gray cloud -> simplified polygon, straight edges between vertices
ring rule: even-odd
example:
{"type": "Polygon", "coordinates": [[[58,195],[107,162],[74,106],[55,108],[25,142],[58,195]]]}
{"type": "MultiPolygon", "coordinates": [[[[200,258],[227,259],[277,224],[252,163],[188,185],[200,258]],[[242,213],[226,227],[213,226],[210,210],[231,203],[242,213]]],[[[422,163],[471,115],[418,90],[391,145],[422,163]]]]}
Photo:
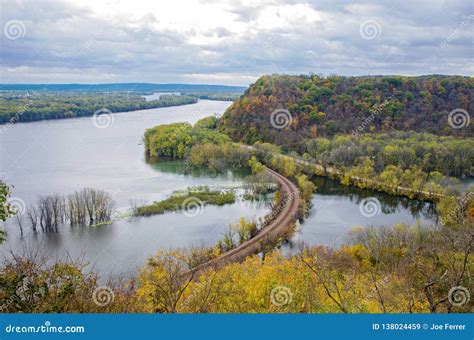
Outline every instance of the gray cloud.
{"type": "Polygon", "coordinates": [[[44,1],[36,2],[17,1],[2,4],[1,25],[0,74],[3,82],[102,82],[106,81],[191,82],[238,84],[246,85],[265,73],[313,73],[353,75],[378,74],[400,74],[415,75],[436,73],[474,75],[473,58],[474,14],[472,1],[362,1],[310,1],[270,1],[255,5],[247,1],[202,1],[200,6],[219,9],[219,14],[206,15],[189,13],[184,16],[166,17],[158,10],[136,12],[100,11],[93,6],[85,6],[67,2],[44,1]],[[4,31],[12,20],[19,20],[25,27],[24,37],[10,40],[4,31]],[[361,26],[365,23],[371,24],[373,30],[361,35],[361,26]],[[219,15],[224,15],[229,19],[219,21],[219,15]]]}

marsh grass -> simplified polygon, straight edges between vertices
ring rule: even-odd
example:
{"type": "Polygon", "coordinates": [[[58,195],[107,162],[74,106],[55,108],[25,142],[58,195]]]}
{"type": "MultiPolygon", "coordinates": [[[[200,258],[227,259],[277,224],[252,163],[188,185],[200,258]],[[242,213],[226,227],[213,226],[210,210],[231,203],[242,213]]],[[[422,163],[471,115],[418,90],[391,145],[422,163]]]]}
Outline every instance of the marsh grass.
{"type": "Polygon", "coordinates": [[[222,205],[234,203],[236,199],[235,191],[215,190],[211,190],[206,186],[198,186],[200,187],[189,188],[184,191],[176,191],[168,198],[162,201],[140,207],[134,208],[134,215],[139,216],[148,216],[158,214],[162,214],[166,212],[182,210],[186,200],[194,199],[197,202],[202,202],[203,205],[209,204],[221,206],[222,205]]]}

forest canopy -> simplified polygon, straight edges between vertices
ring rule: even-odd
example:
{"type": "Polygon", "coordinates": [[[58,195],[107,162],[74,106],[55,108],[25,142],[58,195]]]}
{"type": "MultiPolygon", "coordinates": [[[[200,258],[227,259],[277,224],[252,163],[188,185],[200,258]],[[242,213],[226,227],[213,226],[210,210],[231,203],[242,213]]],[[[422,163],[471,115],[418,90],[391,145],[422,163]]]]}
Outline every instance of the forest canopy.
{"type": "Polygon", "coordinates": [[[474,138],[461,139],[448,136],[437,136],[432,134],[407,132],[378,133],[353,136],[338,136],[331,138],[322,137],[308,140],[304,143],[301,152],[307,154],[318,162],[342,168],[361,164],[368,159],[372,160],[374,170],[378,173],[382,171],[388,166],[396,166],[402,170],[417,167],[427,173],[435,171],[443,175],[461,178],[474,176],[474,138]]]}
{"type": "Polygon", "coordinates": [[[473,77],[451,76],[422,76],[416,77],[394,76],[375,76],[353,77],[332,76],[324,77],[316,75],[306,76],[273,75],[260,77],[224,114],[220,123],[220,129],[231,136],[233,140],[252,144],[257,141],[264,141],[278,144],[290,149],[300,144],[303,139],[355,133],[386,132],[394,130],[427,132],[438,135],[474,136],[472,124],[459,129],[452,128],[448,123],[448,114],[454,110],[463,110],[468,114],[474,110],[473,98],[474,82],[473,77]],[[290,117],[283,128],[276,128],[270,123],[271,114],[276,110],[287,110],[290,117]]]}
{"type": "Polygon", "coordinates": [[[177,123],[160,125],[146,130],[144,136],[145,149],[148,155],[154,157],[159,157],[175,159],[183,159],[187,157],[191,148],[198,144],[210,143],[218,145],[231,142],[230,138],[226,135],[214,130],[218,118],[212,117],[206,117],[197,122],[194,127],[188,123],[177,123]]]}
{"type": "Polygon", "coordinates": [[[137,93],[115,92],[105,93],[59,92],[0,92],[0,124],[7,123],[26,122],[42,120],[91,116],[99,110],[105,109],[111,112],[125,112],[137,110],[165,107],[197,103],[197,97],[191,96],[164,95],[158,100],[146,101],[144,97],[137,93]]]}

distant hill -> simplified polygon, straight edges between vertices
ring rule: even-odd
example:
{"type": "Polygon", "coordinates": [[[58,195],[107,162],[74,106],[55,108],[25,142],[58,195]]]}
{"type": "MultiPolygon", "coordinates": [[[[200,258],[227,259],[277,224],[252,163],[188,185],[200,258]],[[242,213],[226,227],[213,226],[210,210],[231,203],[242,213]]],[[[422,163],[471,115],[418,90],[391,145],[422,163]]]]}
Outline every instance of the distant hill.
{"type": "Polygon", "coordinates": [[[473,124],[455,129],[448,124],[448,114],[456,109],[464,110],[456,118],[455,124],[466,124],[466,118],[474,113],[474,78],[458,76],[441,76],[437,75],[413,77],[397,76],[330,77],[273,75],[261,77],[246,90],[244,94],[227,109],[220,122],[220,129],[230,135],[234,140],[250,143],[260,140],[279,144],[291,148],[299,144],[303,139],[342,134],[378,132],[394,130],[428,132],[440,135],[474,136],[473,124]],[[272,112],[279,113],[272,118],[279,118],[276,129],[271,123],[272,112]]]}
{"type": "Polygon", "coordinates": [[[179,92],[188,93],[192,92],[205,93],[243,93],[247,87],[237,86],[216,85],[194,84],[164,84],[142,83],[110,83],[108,84],[0,84],[0,91],[63,91],[72,92],[76,91],[85,92],[123,92],[127,91],[142,92],[179,92]]]}

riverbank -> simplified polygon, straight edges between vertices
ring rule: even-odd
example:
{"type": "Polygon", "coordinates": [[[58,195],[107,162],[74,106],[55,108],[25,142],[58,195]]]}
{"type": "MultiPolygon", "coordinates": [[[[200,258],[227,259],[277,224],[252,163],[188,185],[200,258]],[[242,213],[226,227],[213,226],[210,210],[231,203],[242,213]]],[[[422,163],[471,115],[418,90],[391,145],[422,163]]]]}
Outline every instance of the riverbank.
{"type": "Polygon", "coordinates": [[[364,178],[357,176],[351,176],[344,172],[331,167],[324,167],[320,164],[314,163],[300,159],[293,158],[297,164],[305,168],[305,172],[319,176],[326,177],[337,180],[340,184],[351,186],[356,186],[360,188],[375,190],[389,194],[394,195],[436,203],[440,199],[446,197],[446,195],[438,193],[419,190],[398,186],[389,185],[380,181],[364,178]]]}
{"type": "Polygon", "coordinates": [[[30,122],[48,120],[55,120],[69,118],[75,118],[92,116],[97,117],[97,125],[103,128],[103,121],[109,122],[113,119],[109,116],[113,113],[135,111],[139,110],[178,106],[198,103],[198,98],[194,96],[176,96],[168,95],[164,96],[158,100],[147,101],[141,96],[137,94],[123,93],[72,93],[68,92],[64,93],[47,92],[29,93],[12,93],[2,92],[0,95],[0,124],[11,125],[20,122],[30,122]],[[100,117],[103,115],[107,118],[100,117]]]}
{"type": "MultiPolygon", "coordinates": [[[[144,131],[151,126],[185,121],[192,124],[213,113],[222,113],[230,103],[202,100],[195,104],[177,107],[145,110],[114,114],[114,124],[108,128],[97,129],[89,118],[65,120],[55,120],[22,124],[16,124],[2,135],[1,154],[5,162],[5,179],[14,186],[13,195],[28,204],[36,201],[38,195],[52,193],[67,194],[76,190],[76,186],[97,188],[111,193],[120,211],[129,209],[131,201],[143,204],[164,200],[174,191],[200,185],[212,187],[242,187],[243,177],[233,171],[207,174],[204,170],[190,169],[172,162],[151,164],[146,162],[141,141],[144,131]]],[[[2,250],[7,253],[10,247],[21,251],[27,246],[47,250],[60,257],[67,251],[73,259],[82,255],[104,275],[131,275],[136,273],[137,268],[159,249],[164,249],[216,244],[227,230],[229,223],[234,223],[244,216],[251,220],[257,220],[268,214],[270,210],[265,202],[239,200],[234,203],[222,206],[207,205],[203,213],[192,218],[176,213],[168,213],[142,218],[124,219],[100,228],[63,228],[57,233],[20,236],[14,218],[7,222],[7,242],[2,250]]],[[[342,216],[333,213],[331,209],[324,210],[324,204],[315,204],[310,213],[316,220],[309,222],[312,229],[322,230],[327,234],[309,239],[312,244],[332,245],[331,241],[355,225],[367,226],[384,219],[388,215],[380,214],[380,219],[354,219],[359,214],[358,203],[365,195],[337,193],[330,198],[337,201],[334,207],[336,212],[345,201],[344,209],[351,212],[342,216]],[[342,228],[334,229],[335,223],[342,228]]],[[[410,224],[417,218],[411,216],[411,205],[394,208],[393,204],[387,206],[381,198],[381,211],[392,211],[389,221],[402,221],[410,224]]],[[[325,198],[315,193],[318,200],[325,198]]],[[[303,224],[302,228],[311,229],[303,224]]]]}
{"type": "MultiPolygon", "coordinates": [[[[277,154],[280,156],[293,162],[300,167],[302,171],[310,176],[315,176],[325,177],[337,180],[341,184],[349,186],[354,186],[365,189],[369,189],[378,191],[393,195],[405,197],[412,199],[416,199],[434,203],[447,196],[438,192],[432,192],[420,190],[399,186],[390,185],[381,181],[350,175],[348,173],[330,166],[324,166],[320,164],[299,158],[288,156],[290,155],[277,154]]],[[[235,143],[237,145],[251,151],[258,151],[254,146],[235,143]]]]}

